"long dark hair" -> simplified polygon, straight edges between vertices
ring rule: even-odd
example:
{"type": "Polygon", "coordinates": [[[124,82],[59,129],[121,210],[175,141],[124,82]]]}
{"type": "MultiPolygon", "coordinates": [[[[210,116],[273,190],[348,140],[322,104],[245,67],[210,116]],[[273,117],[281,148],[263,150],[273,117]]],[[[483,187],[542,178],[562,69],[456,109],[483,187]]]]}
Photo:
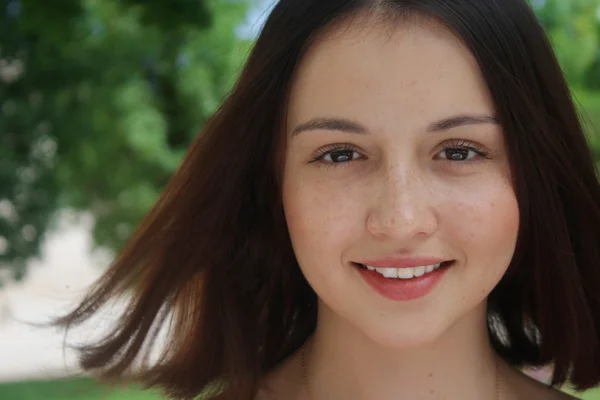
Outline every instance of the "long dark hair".
{"type": "Polygon", "coordinates": [[[381,16],[382,23],[396,24],[413,17],[429,18],[450,29],[463,41],[477,60],[490,91],[506,138],[520,211],[521,224],[516,251],[508,272],[489,297],[488,326],[493,347],[502,358],[516,366],[554,364],[553,385],[568,381],[581,390],[600,383],[600,188],[592,158],[567,86],[547,38],[525,0],[280,0],[273,10],[234,89],[197,138],[163,194],[118,257],[77,308],[56,323],[68,327],[81,324],[112,299],[127,292],[132,296],[118,326],[102,340],[80,348],[82,367],[112,381],[126,373],[150,387],[160,387],[173,399],[190,399],[211,389],[216,399],[252,399],[260,381],[275,366],[299,348],[316,327],[316,296],[301,274],[291,246],[282,207],[280,185],[286,103],[296,67],[311,42],[328,27],[362,11],[381,16]],[[160,362],[132,372],[129,368],[168,320],[172,333],[160,362]]]}

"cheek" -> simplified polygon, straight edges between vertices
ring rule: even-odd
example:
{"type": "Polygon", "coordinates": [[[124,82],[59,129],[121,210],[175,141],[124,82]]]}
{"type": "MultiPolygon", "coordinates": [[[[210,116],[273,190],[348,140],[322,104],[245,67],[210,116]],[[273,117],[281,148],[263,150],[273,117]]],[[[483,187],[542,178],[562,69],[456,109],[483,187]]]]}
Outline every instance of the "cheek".
{"type": "Polygon", "coordinates": [[[302,259],[308,257],[325,257],[340,253],[341,247],[350,237],[361,229],[362,202],[359,196],[352,194],[348,187],[336,189],[329,183],[306,179],[286,179],[283,186],[283,204],[291,240],[299,260],[302,265],[302,259]]]}
{"type": "Polygon", "coordinates": [[[457,197],[454,203],[447,204],[446,216],[447,233],[455,239],[458,247],[462,248],[468,266],[478,267],[478,272],[492,277],[504,273],[513,256],[519,229],[519,213],[518,204],[512,187],[504,182],[495,184],[491,181],[486,185],[482,185],[478,190],[469,192],[469,196],[457,197]]]}

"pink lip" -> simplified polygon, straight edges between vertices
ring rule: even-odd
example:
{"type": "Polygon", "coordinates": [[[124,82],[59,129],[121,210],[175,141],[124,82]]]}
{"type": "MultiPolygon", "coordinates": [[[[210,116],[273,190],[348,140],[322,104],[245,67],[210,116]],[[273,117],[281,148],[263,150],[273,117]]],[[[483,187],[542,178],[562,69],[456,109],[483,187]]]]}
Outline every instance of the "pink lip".
{"type": "Polygon", "coordinates": [[[377,268],[412,268],[421,266],[425,266],[438,264],[450,260],[433,257],[411,257],[407,258],[391,257],[387,257],[385,258],[370,260],[359,261],[360,264],[377,268]]]}
{"type": "MultiPolygon", "coordinates": [[[[361,276],[369,286],[379,294],[384,297],[394,301],[404,302],[418,299],[424,297],[432,291],[438,284],[444,276],[448,269],[454,265],[454,262],[421,276],[406,280],[404,279],[386,278],[378,272],[356,267],[361,276]]],[[[431,264],[437,264],[436,261],[431,264]]]]}

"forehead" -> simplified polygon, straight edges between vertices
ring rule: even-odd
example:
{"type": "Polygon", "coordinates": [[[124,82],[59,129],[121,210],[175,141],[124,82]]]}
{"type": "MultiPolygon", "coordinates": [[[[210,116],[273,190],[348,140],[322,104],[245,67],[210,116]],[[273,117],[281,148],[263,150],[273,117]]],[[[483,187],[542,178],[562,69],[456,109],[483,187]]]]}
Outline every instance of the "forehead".
{"type": "Polygon", "coordinates": [[[483,113],[493,113],[493,105],[476,61],[470,52],[452,33],[433,22],[425,21],[399,24],[391,30],[388,24],[365,20],[338,25],[325,32],[310,48],[300,64],[294,80],[288,113],[288,125],[297,124],[308,118],[335,116],[357,119],[374,129],[386,129],[391,125],[418,129],[434,120],[457,114],[478,112],[483,113]]]}

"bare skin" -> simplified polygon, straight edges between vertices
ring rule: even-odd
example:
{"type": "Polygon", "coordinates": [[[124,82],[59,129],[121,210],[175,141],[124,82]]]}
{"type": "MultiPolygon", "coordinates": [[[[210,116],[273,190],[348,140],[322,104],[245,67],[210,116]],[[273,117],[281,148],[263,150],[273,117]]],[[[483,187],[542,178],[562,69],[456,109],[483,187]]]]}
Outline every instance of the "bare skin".
{"type": "MultiPolygon", "coordinates": [[[[317,396],[318,388],[311,388],[315,397],[311,399],[307,396],[300,353],[299,352],[293,355],[272,372],[265,380],[255,400],[280,400],[285,399],[294,400],[320,400],[317,396]]],[[[500,400],[574,400],[579,399],[566,393],[537,381],[514,368],[504,362],[499,362],[500,400]]],[[[432,395],[431,399],[441,398],[432,395]]],[[[489,400],[494,399],[492,393],[489,400]]],[[[347,400],[363,400],[357,398],[347,400]]],[[[451,400],[450,396],[443,399],[451,400]]],[[[459,399],[464,400],[464,396],[459,399]]]]}

